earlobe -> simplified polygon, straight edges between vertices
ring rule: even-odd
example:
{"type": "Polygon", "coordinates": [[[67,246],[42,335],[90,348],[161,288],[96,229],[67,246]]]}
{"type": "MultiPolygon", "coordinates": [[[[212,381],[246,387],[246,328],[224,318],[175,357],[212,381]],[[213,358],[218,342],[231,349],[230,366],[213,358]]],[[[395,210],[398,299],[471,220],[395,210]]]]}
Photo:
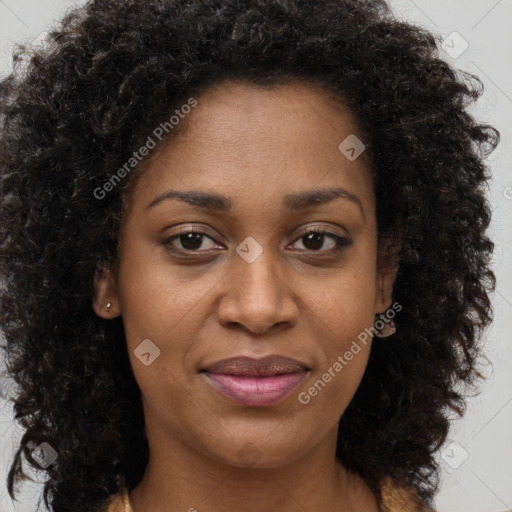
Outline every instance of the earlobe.
{"type": "Polygon", "coordinates": [[[92,304],[93,309],[98,316],[105,319],[113,319],[120,315],[120,311],[118,303],[116,285],[113,274],[108,269],[102,268],[97,268],[94,278],[92,304]]]}

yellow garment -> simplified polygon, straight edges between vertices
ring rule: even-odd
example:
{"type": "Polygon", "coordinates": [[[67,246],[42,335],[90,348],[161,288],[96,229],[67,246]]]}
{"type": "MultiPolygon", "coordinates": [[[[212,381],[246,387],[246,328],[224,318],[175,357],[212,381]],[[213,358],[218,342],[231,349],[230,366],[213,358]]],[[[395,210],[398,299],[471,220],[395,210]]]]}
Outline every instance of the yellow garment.
{"type": "MultiPolygon", "coordinates": [[[[414,489],[398,488],[388,481],[383,484],[381,491],[383,499],[383,504],[381,508],[381,512],[436,512],[432,509],[423,504],[414,489]]],[[[119,493],[111,497],[106,512],[133,512],[129,502],[128,488],[124,487],[119,493]]]]}

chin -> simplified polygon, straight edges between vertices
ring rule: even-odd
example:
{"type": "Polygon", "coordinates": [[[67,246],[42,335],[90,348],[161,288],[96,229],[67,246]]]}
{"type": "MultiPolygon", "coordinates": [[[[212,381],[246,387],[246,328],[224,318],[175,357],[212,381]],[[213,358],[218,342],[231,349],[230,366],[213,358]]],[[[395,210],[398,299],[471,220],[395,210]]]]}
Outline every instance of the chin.
{"type": "Polygon", "coordinates": [[[217,444],[214,454],[221,459],[224,464],[234,467],[248,469],[272,469],[288,465],[293,463],[302,455],[297,450],[297,442],[290,443],[289,446],[267,440],[266,443],[262,441],[258,442],[253,440],[241,441],[237,441],[235,451],[232,451],[236,443],[230,443],[229,452],[219,453],[217,444]]]}

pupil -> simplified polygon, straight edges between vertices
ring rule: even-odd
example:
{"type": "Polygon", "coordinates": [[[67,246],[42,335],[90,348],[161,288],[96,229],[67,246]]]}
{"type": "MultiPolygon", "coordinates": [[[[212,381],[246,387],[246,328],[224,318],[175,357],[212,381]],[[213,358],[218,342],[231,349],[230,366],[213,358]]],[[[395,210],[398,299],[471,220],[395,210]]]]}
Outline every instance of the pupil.
{"type": "MultiPolygon", "coordinates": [[[[323,234],[315,233],[311,233],[307,235],[306,236],[306,241],[309,242],[313,241],[313,247],[308,247],[310,249],[319,249],[322,247],[323,243],[323,234]]],[[[308,243],[303,244],[307,247],[307,244],[308,243]]]]}
{"type": "Polygon", "coordinates": [[[201,235],[196,233],[188,233],[184,235],[182,235],[182,240],[181,239],[182,244],[185,249],[197,249],[201,246],[202,242],[201,235]],[[185,241],[183,241],[184,237],[185,241]]]}

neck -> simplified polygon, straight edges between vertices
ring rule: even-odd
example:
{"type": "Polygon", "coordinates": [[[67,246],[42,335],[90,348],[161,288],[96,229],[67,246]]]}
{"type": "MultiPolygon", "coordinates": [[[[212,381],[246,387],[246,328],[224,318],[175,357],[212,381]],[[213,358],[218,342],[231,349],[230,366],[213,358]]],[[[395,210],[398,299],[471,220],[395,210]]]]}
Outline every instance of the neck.
{"type": "Polygon", "coordinates": [[[130,493],[130,502],[134,512],[167,512],[171,511],[224,512],[238,510],[246,512],[259,512],[263,510],[278,510],[282,512],[295,512],[307,510],[320,510],[327,512],[378,511],[377,502],[373,494],[361,478],[347,471],[335,457],[337,423],[323,441],[309,453],[274,467],[258,467],[258,462],[240,467],[224,462],[168,436],[154,428],[148,431],[150,459],[142,480],[130,493]]]}

